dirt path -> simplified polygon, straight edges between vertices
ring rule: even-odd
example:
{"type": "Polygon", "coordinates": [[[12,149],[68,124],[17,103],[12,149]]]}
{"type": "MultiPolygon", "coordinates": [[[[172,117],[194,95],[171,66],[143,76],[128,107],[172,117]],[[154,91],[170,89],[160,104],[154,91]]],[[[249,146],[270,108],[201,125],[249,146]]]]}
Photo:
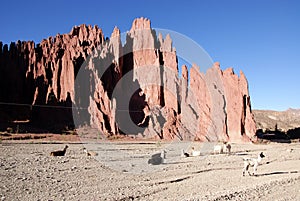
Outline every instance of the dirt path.
{"type": "MultiPolygon", "coordinates": [[[[131,154],[123,155],[128,157],[123,160],[114,158],[100,159],[88,157],[82,152],[83,144],[70,144],[65,157],[50,157],[49,152],[63,148],[64,144],[6,144],[2,142],[0,146],[0,200],[7,200],[300,200],[300,154],[300,144],[270,144],[266,145],[232,144],[234,154],[208,155],[186,158],[175,157],[177,152],[170,152],[165,163],[157,166],[152,166],[145,163],[144,166],[139,166],[138,159],[145,161],[156,151],[157,143],[120,143],[112,146],[117,150],[131,154]],[[257,176],[242,176],[243,157],[256,156],[262,150],[267,157],[258,168],[257,176]],[[133,173],[137,166],[141,171],[133,173]]],[[[97,144],[99,153],[103,151],[115,153],[97,144]]]]}

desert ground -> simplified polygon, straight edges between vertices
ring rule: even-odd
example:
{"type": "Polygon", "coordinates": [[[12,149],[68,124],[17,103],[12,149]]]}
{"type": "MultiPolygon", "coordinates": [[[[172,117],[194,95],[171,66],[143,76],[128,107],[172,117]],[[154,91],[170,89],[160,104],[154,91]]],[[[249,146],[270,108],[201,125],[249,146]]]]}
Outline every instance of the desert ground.
{"type": "Polygon", "coordinates": [[[0,200],[7,200],[300,200],[300,143],[283,144],[285,143],[243,144],[232,144],[232,154],[213,154],[213,143],[187,142],[162,142],[132,141],[123,142],[119,141],[109,142],[66,141],[18,140],[2,140],[0,147],[0,200]],[[262,151],[266,156],[258,168],[256,176],[242,176],[243,162],[244,157],[256,157],[262,151]],[[166,159],[163,164],[157,165],[147,164],[152,154],[159,153],[166,149],[166,159]],[[201,156],[184,158],[180,156],[181,148],[188,152],[192,146],[201,152],[201,156]],[[69,147],[65,156],[55,157],[49,155],[51,151],[63,149],[66,143],[69,147]],[[95,157],[87,156],[83,151],[84,147],[99,154],[95,157]]]}

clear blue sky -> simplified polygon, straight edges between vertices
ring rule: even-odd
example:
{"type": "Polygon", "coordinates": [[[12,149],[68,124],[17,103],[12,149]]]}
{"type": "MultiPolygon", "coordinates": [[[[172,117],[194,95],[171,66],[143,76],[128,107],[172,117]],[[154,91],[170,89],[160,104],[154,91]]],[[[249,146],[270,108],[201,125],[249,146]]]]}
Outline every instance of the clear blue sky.
{"type": "Polygon", "coordinates": [[[0,40],[6,43],[18,40],[33,40],[38,43],[44,38],[61,33],[68,33],[74,25],[84,24],[99,25],[108,37],[116,25],[124,32],[130,29],[133,19],[142,16],[150,19],[153,27],[173,30],[185,35],[194,40],[206,50],[214,61],[220,61],[222,69],[232,66],[237,74],[242,69],[247,76],[249,83],[253,109],[265,109],[284,110],[290,107],[295,108],[300,108],[300,95],[299,91],[300,69],[300,1],[282,0],[253,0],[249,1],[243,0],[214,0],[168,1],[154,0],[146,1],[138,0],[116,1],[57,1],[0,1],[0,40]]]}

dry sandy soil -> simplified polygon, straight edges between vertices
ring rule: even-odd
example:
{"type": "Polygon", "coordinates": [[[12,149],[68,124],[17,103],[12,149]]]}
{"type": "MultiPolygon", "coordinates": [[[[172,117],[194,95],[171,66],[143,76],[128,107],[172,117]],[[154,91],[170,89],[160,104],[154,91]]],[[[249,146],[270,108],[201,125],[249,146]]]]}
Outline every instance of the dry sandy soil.
{"type": "Polygon", "coordinates": [[[213,144],[184,142],[180,143],[146,142],[103,142],[83,144],[78,142],[68,142],[69,148],[64,157],[52,157],[48,154],[54,150],[59,150],[63,148],[65,143],[42,143],[38,141],[29,142],[19,141],[2,141],[0,148],[0,200],[7,200],[300,200],[300,143],[284,144],[271,143],[267,144],[232,144],[232,154],[223,154],[217,155],[211,154],[213,144]],[[262,150],[266,156],[258,168],[257,176],[242,176],[243,157],[256,157],[262,150]],[[165,163],[160,165],[149,165],[148,160],[152,154],[159,153],[163,148],[167,151],[165,163]],[[184,158],[180,157],[181,148],[189,150],[192,146],[201,151],[202,156],[184,158]],[[98,153],[97,157],[87,157],[82,150],[83,146],[98,153]]]}

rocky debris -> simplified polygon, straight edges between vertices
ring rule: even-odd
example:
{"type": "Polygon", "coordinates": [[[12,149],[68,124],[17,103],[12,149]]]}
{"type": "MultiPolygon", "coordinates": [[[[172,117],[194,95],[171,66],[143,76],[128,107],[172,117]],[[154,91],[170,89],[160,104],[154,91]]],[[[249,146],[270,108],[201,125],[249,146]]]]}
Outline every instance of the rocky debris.
{"type": "Polygon", "coordinates": [[[30,119],[31,124],[44,128],[49,131],[86,125],[97,128],[106,136],[125,134],[143,136],[147,138],[173,139],[177,137],[181,139],[196,139],[204,141],[250,141],[255,134],[255,123],[252,115],[248,85],[245,75],[241,72],[239,77],[230,69],[222,71],[219,63],[215,63],[206,73],[201,72],[195,63],[188,72],[187,66],[182,66],[182,76],[178,76],[178,66],[176,52],[169,34],[164,39],[161,34],[151,28],[150,20],[143,18],[134,19],[132,27],[126,35],[126,43],[122,46],[120,30],[115,27],[109,40],[105,39],[101,29],[97,27],[82,25],[74,27],[69,34],[58,34],[54,37],[50,37],[37,44],[31,41],[11,43],[9,47],[0,43],[0,85],[4,86],[0,93],[0,102],[9,103],[16,103],[21,105],[0,105],[1,124],[6,129],[7,123],[16,120],[30,119]]]}

